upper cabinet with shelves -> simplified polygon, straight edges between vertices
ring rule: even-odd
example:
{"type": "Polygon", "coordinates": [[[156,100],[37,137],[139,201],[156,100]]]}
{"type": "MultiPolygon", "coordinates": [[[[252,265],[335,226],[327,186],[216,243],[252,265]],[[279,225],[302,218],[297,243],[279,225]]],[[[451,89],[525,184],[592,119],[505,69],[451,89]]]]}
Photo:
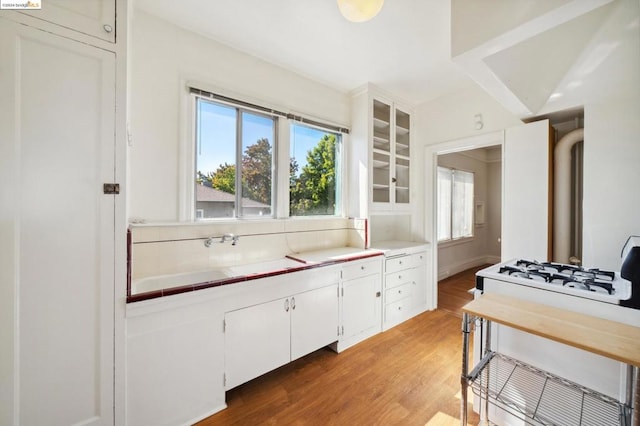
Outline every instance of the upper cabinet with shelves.
{"type": "Polygon", "coordinates": [[[400,105],[370,87],[353,95],[352,102],[352,126],[350,150],[350,158],[351,172],[349,177],[350,193],[349,215],[367,217],[371,211],[388,212],[409,209],[411,200],[410,194],[411,186],[410,171],[411,167],[411,139],[412,127],[410,110],[400,105]]]}

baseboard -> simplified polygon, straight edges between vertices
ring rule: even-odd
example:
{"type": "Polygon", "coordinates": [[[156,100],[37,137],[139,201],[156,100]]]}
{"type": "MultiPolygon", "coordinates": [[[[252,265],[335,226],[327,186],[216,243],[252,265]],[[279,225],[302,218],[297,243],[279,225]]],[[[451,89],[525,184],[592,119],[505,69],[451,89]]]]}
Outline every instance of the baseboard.
{"type": "Polygon", "coordinates": [[[192,425],[209,417],[227,408],[227,407],[226,403],[221,403],[223,404],[219,405],[215,408],[195,418],[194,418],[187,422],[182,424],[182,426],[187,426],[192,425]]]}
{"type": "Polygon", "coordinates": [[[445,265],[438,270],[438,282],[446,278],[469,269],[484,265],[485,264],[494,264],[500,262],[500,256],[495,256],[489,255],[487,256],[480,256],[470,259],[466,259],[462,261],[447,265],[445,265]]]}

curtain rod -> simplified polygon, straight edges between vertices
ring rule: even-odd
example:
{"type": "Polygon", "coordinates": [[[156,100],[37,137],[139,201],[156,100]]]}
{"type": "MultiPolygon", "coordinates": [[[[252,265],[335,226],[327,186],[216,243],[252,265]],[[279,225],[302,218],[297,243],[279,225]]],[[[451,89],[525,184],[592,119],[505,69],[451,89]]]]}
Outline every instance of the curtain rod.
{"type": "Polygon", "coordinates": [[[291,120],[337,132],[347,134],[349,134],[349,129],[342,127],[329,124],[314,120],[301,116],[283,112],[278,110],[232,98],[222,95],[191,87],[189,87],[190,93],[203,97],[221,101],[240,106],[266,113],[271,115],[280,116],[291,120]]]}

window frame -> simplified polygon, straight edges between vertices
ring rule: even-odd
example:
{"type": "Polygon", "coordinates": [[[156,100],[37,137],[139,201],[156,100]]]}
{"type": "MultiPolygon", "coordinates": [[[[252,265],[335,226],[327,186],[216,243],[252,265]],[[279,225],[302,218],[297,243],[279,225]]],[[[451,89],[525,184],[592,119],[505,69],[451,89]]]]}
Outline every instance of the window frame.
{"type": "MultiPolygon", "coordinates": [[[[287,151],[287,170],[289,167],[291,156],[291,148],[292,144],[290,138],[294,126],[299,126],[317,130],[326,134],[332,134],[336,135],[336,151],[334,155],[335,189],[335,206],[334,213],[330,215],[292,215],[290,209],[291,201],[289,185],[287,185],[287,195],[286,200],[287,208],[287,217],[291,219],[312,218],[333,218],[345,216],[345,187],[346,189],[345,176],[346,170],[345,168],[344,141],[347,134],[317,125],[302,122],[295,120],[288,120],[289,135],[287,151]]],[[[287,173],[287,183],[289,178],[289,173],[287,173]]]]}
{"type": "Polygon", "coordinates": [[[195,222],[201,222],[231,220],[250,220],[275,218],[278,203],[276,187],[278,180],[278,139],[279,117],[275,114],[270,114],[252,109],[239,104],[216,99],[212,99],[193,93],[191,99],[193,121],[191,143],[192,160],[191,187],[191,196],[190,219],[195,222]],[[197,164],[199,111],[197,105],[201,101],[235,109],[235,123],[236,131],[235,135],[236,153],[234,164],[236,168],[234,212],[233,217],[220,217],[198,218],[198,211],[196,195],[196,185],[195,181],[197,170],[197,164]],[[259,215],[251,216],[242,215],[242,174],[243,142],[243,116],[244,112],[273,120],[272,147],[271,160],[271,214],[264,216],[259,215]]]}
{"type": "Polygon", "coordinates": [[[452,245],[471,240],[475,237],[475,191],[476,185],[475,176],[475,172],[457,169],[452,167],[437,165],[436,174],[436,198],[437,202],[436,209],[438,216],[436,219],[436,233],[435,237],[439,246],[445,246],[452,245]],[[454,202],[455,187],[453,177],[456,172],[468,174],[472,177],[473,189],[470,212],[470,234],[454,238],[454,210],[453,206],[454,202]],[[440,202],[439,185],[440,178],[439,173],[441,169],[449,171],[451,176],[449,207],[449,233],[448,238],[440,239],[438,233],[441,220],[439,213],[440,202]]]}
{"type": "Polygon", "coordinates": [[[346,153],[349,140],[349,128],[323,120],[319,121],[297,114],[282,112],[282,108],[274,106],[262,106],[259,101],[251,101],[251,97],[234,95],[230,97],[217,94],[226,92],[217,88],[214,93],[198,87],[206,87],[210,85],[184,80],[185,93],[181,100],[183,107],[180,133],[185,141],[180,148],[179,199],[179,220],[195,223],[222,222],[234,222],[244,220],[261,221],[269,221],[277,219],[306,220],[337,218],[346,218],[347,174],[347,160],[346,153]],[[231,217],[196,219],[196,196],[195,192],[197,119],[196,96],[233,107],[239,107],[251,113],[272,115],[277,118],[275,122],[275,138],[273,146],[272,211],[270,216],[231,217]],[[341,140],[339,152],[340,160],[340,171],[339,194],[335,196],[337,206],[335,215],[291,216],[289,210],[289,171],[290,127],[295,123],[315,128],[326,132],[340,134],[341,140]]]}

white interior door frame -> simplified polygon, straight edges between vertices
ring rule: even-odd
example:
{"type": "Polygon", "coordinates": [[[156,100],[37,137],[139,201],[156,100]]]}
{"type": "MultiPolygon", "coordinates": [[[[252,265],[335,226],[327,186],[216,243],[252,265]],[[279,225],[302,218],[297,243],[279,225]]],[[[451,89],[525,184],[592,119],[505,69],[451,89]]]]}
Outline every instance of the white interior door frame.
{"type": "MultiPolygon", "coordinates": [[[[430,261],[433,266],[430,270],[431,274],[430,278],[435,285],[432,286],[434,306],[438,306],[437,292],[438,272],[437,219],[437,202],[436,179],[438,155],[464,151],[492,146],[499,146],[503,148],[504,140],[504,132],[503,130],[480,135],[452,140],[425,146],[425,150],[424,165],[425,169],[424,182],[424,210],[425,214],[424,218],[425,240],[432,242],[431,258],[430,261]]],[[[504,154],[504,148],[502,150],[502,157],[504,154]]]]}

